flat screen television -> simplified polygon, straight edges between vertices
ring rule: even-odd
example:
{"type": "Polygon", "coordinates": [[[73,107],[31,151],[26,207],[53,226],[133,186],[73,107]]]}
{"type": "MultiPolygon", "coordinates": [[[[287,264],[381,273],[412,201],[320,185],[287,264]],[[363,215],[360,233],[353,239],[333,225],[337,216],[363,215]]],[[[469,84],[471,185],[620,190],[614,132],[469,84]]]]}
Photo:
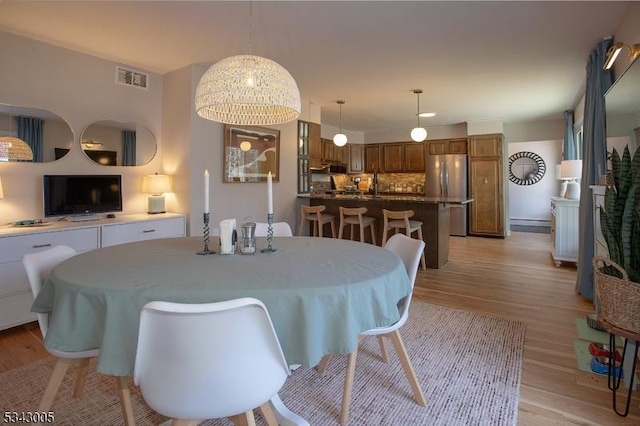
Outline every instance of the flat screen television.
{"type": "Polygon", "coordinates": [[[44,217],[67,215],[89,214],[122,211],[121,175],[43,175],[44,199],[44,217]]]}

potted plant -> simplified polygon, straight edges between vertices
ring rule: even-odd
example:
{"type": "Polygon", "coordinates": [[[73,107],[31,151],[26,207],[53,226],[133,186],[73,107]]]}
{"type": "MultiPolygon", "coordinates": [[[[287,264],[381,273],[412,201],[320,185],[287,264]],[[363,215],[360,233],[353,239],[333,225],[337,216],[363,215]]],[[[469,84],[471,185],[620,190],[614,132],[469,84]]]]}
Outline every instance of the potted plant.
{"type": "Polygon", "coordinates": [[[608,186],[605,191],[604,203],[600,211],[600,226],[609,252],[610,260],[596,255],[593,260],[594,270],[596,277],[596,292],[600,306],[599,318],[615,327],[640,334],[640,149],[632,156],[626,145],[622,158],[614,148],[611,158],[613,184],[608,186]]]}

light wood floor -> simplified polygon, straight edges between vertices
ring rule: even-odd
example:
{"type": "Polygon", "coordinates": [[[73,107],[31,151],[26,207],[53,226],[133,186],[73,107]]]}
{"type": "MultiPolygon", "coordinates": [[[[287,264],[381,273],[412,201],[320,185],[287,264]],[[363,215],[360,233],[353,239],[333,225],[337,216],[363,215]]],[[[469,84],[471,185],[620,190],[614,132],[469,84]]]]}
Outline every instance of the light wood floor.
{"type": "MultiPolygon", "coordinates": [[[[416,298],[428,302],[523,321],[527,326],[518,419],[518,425],[640,425],[640,390],[634,393],[630,416],[622,419],[611,410],[611,396],[604,377],[578,371],[572,343],[578,337],[574,321],[593,311],[592,304],[574,293],[576,268],[567,263],[556,269],[550,255],[550,236],[545,234],[515,233],[505,240],[468,237],[452,237],[449,261],[442,269],[419,270],[414,294],[416,298]]],[[[0,373],[47,356],[41,345],[39,332],[36,323],[0,332],[0,373]]],[[[621,392],[620,399],[627,395],[621,392]]]]}

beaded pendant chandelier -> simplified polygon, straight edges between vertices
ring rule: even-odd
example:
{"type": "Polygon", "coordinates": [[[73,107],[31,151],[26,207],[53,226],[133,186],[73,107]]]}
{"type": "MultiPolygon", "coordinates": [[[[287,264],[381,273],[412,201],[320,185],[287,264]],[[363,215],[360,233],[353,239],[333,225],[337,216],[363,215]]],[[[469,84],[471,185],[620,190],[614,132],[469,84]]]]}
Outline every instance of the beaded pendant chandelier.
{"type": "Polygon", "coordinates": [[[222,60],[211,66],[202,77],[196,89],[195,104],[197,114],[206,119],[227,124],[242,125],[270,125],[288,122],[298,118],[301,110],[300,94],[296,82],[287,70],[274,61],[256,55],[237,55],[222,60]]]}
{"type": "Polygon", "coordinates": [[[23,161],[29,161],[33,160],[33,153],[29,145],[24,141],[18,138],[9,136],[2,136],[0,139],[0,161],[16,160],[23,161]]]}

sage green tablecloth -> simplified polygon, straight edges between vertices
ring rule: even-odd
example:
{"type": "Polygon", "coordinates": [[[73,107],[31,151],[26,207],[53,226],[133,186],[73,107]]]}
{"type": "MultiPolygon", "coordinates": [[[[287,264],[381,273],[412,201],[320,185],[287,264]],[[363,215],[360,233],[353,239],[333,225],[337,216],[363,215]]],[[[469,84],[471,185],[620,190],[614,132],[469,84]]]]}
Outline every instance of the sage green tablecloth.
{"type": "MultiPolygon", "coordinates": [[[[45,341],[49,347],[69,352],[101,347],[97,370],[107,375],[129,375],[133,373],[140,310],[146,303],[156,300],[190,303],[214,302],[249,296],[257,298],[267,306],[288,363],[314,367],[326,353],[349,353],[356,347],[358,334],[362,331],[396,322],[399,317],[396,302],[411,292],[411,286],[401,260],[391,252],[373,245],[337,239],[304,237],[274,238],[273,246],[279,250],[275,254],[199,256],[195,253],[204,247],[201,237],[152,240],[109,247],[83,253],[65,261],[56,267],[46,281],[32,308],[33,312],[52,312],[51,319],[45,341]]],[[[258,247],[266,247],[266,241],[258,239],[258,247]]]]}

